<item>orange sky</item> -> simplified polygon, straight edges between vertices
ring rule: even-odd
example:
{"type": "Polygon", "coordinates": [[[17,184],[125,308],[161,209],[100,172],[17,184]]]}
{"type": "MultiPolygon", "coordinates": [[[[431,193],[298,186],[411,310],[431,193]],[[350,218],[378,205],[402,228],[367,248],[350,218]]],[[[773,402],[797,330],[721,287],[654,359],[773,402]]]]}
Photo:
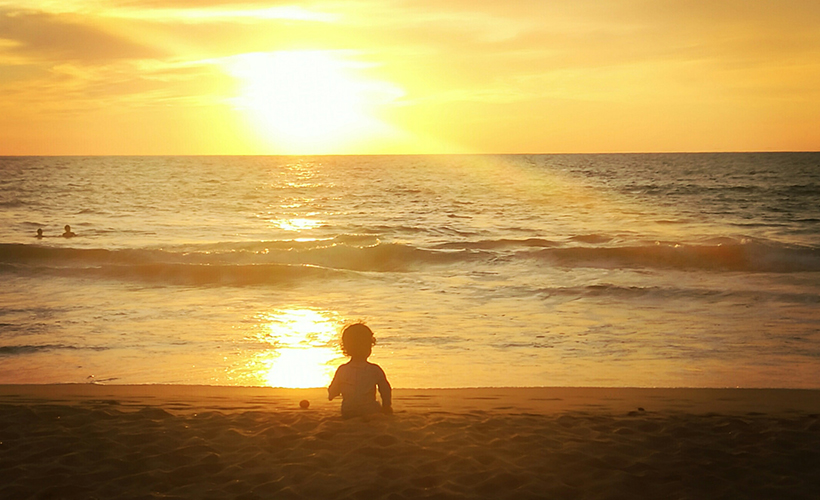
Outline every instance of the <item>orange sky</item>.
{"type": "Polygon", "coordinates": [[[820,3],[816,0],[727,1],[599,0],[520,1],[472,0],[373,0],[290,2],[210,0],[0,0],[0,155],[63,154],[543,153],[564,152],[820,150],[820,3]]]}

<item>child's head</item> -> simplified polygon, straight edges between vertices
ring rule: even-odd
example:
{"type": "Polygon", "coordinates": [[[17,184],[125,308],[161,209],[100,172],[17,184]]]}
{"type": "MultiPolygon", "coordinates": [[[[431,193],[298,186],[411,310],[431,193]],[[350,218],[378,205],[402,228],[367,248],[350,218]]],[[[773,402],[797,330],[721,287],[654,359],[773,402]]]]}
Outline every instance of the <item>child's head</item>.
{"type": "Polygon", "coordinates": [[[370,328],[362,323],[355,323],[345,327],[342,333],[341,345],[343,353],[347,356],[352,357],[367,358],[371,354],[373,345],[375,345],[375,339],[370,328]]]}

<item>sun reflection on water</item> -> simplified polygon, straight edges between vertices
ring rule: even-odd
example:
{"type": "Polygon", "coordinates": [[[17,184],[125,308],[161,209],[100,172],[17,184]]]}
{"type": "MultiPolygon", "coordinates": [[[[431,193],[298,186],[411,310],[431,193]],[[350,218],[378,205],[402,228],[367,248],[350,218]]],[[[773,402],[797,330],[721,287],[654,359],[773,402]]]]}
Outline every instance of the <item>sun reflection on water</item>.
{"type": "Polygon", "coordinates": [[[334,359],[340,356],[336,342],[338,320],[333,312],[308,309],[282,309],[259,316],[263,326],[259,340],[271,344],[271,349],[257,357],[258,378],[267,385],[273,387],[296,388],[320,387],[327,386],[332,378],[335,367],[329,364],[334,359]]]}
{"type": "Polygon", "coordinates": [[[285,231],[301,231],[316,228],[322,224],[320,220],[301,218],[294,218],[290,219],[281,219],[272,221],[273,225],[285,231]]]}

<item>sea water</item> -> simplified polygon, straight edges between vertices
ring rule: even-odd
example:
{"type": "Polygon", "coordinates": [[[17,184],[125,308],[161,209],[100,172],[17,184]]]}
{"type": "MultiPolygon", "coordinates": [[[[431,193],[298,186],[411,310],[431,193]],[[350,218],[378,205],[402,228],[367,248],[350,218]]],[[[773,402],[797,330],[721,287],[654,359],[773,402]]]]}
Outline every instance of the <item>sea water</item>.
{"type": "Polygon", "coordinates": [[[371,360],[382,366],[396,387],[576,386],[820,387],[820,153],[744,153],[740,154],[625,154],[601,155],[230,157],[0,157],[0,383],[73,383],[266,385],[288,387],[325,386],[343,357],[337,342],[341,325],[366,320],[378,337],[371,360]],[[60,237],[67,223],[77,237],[60,237]]]}

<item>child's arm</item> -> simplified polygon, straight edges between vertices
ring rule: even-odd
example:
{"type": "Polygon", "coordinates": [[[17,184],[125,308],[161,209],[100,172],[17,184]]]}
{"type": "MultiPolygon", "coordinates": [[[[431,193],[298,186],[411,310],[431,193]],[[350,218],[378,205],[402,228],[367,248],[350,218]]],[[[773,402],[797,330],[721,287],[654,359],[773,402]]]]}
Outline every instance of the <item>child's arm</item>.
{"type": "Polygon", "coordinates": [[[339,374],[340,370],[338,368],[328,389],[328,400],[332,400],[337,396],[341,395],[341,384],[339,380],[340,379],[339,374]]]}
{"type": "Polygon", "coordinates": [[[379,367],[380,374],[377,383],[378,388],[382,401],[382,411],[385,413],[392,414],[392,390],[391,386],[387,380],[384,371],[379,367]]]}

